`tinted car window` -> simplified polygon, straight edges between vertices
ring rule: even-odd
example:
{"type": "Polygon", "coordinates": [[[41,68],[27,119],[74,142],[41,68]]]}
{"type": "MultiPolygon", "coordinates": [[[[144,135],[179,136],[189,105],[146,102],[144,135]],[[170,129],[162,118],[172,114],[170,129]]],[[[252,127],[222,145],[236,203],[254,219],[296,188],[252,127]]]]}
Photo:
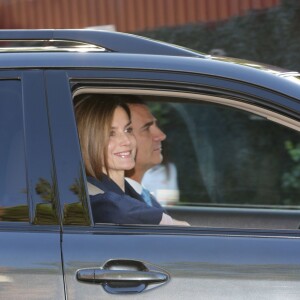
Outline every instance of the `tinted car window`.
{"type": "Polygon", "coordinates": [[[24,143],[24,134],[23,117],[22,102],[21,85],[19,81],[12,81],[7,80],[3,81],[0,81],[0,138],[1,142],[0,147],[0,157],[1,161],[0,176],[0,221],[28,221],[28,210],[26,184],[25,158],[24,143]]]}
{"type": "Polygon", "coordinates": [[[225,106],[201,102],[193,103],[180,103],[150,103],[154,114],[159,120],[162,128],[168,136],[164,144],[164,166],[155,167],[146,174],[143,183],[151,189],[162,203],[169,204],[202,205],[248,207],[271,207],[298,208],[300,192],[299,175],[300,140],[298,132],[257,115],[237,109],[225,106]],[[162,180],[177,180],[176,184],[169,184],[174,187],[178,186],[178,192],[170,190],[168,194],[163,185],[160,191],[157,170],[162,167],[170,174],[162,180]]]}

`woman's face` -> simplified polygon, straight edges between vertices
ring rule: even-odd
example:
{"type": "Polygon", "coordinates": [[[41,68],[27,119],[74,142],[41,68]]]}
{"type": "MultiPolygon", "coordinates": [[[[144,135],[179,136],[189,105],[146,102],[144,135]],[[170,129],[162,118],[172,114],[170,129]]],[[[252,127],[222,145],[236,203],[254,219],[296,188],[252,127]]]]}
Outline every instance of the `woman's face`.
{"type": "Polygon", "coordinates": [[[109,140],[108,147],[108,151],[107,155],[109,172],[116,171],[123,171],[132,169],[135,165],[136,145],[136,141],[134,136],[132,130],[131,122],[125,110],[121,107],[117,107],[114,113],[111,127],[109,140]]]}

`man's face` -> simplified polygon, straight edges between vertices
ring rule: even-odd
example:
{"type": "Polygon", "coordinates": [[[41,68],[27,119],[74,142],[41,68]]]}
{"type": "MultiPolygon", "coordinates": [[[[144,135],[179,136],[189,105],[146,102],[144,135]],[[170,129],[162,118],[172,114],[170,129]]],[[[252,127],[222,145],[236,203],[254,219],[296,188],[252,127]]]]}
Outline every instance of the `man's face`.
{"type": "Polygon", "coordinates": [[[136,168],[143,172],[145,172],[152,167],[162,162],[163,157],[161,153],[162,147],[161,142],[166,139],[166,135],[161,131],[157,125],[155,117],[151,113],[147,106],[142,104],[130,104],[131,117],[132,121],[133,132],[136,138],[137,144],[136,168]]]}

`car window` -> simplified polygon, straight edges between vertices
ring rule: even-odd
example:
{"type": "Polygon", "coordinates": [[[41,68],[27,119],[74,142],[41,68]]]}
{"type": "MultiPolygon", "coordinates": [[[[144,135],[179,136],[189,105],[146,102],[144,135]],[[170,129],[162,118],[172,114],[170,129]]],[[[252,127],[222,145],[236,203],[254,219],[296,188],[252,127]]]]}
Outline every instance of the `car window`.
{"type": "Polygon", "coordinates": [[[143,180],[144,185],[150,189],[163,204],[176,205],[200,205],[269,208],[287,208],[294,209],[299,208],[300,184],[300,139],[299,132],[276,123],[258,115],[241,110],[226,106],[202,102],[187,103],[183,102],[155,103],[150,103],[154,115],[156,115],[167,138],[164,143],[164,159],[163,164],[153,168],[147,172],[143,180]]]}
{"type": "MultiPolygon", "coordinates": [[[[259,109],[253,105],[246,108],[238,101],[231,102],[229,107],[227,99],[220,98],[216,101],[211,101],[210,96],[194,95],[189,98],[177,96],[160,96],[138,95],[146,103],[157,120],[157,125],[166,134],[166,138],[162,143],[163,162],[146,171],[142,181],[142,186],[147,188],[169,215],[174,219],[188,222],[191,226],[202,227],[211,227],[289,229],[298,229],[300,224],[299,203],[300,186],[299,182],[300,156],[300,137],[293,120],[287,127],[279,120],[282,116],[277,121],[273,112],[265,111],[253,114],[259,109]]],[[[84,99],[86,94],[81,92],[78,99],[84,99]]],[[[99,191],[93,190],[89,195],[96,195],[99,191]]]]}
{"type": "Polygon", "coordinates": [[[28,209],[27,200],[26,179],[25,162],[24,139],[24,128],[22,104],[21,84],[19,81],[9,80],[2,80],[0,83],[0,141],[1,139],[0,152],[1,165],[0,172],[0,221],[28,221],[28,209]]]}

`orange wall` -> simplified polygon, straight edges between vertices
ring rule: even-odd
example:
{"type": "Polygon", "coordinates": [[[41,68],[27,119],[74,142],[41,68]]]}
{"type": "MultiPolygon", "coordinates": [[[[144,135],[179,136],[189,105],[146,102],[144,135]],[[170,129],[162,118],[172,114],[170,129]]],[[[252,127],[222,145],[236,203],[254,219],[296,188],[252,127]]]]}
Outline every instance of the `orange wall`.
{"type": "Polygon", "coordinates": [[[115,24],[117,31],[129,32],[141,31],[158,27],[179,25],[188,23],[199,22],[212,22],[225,20],[233,16],[242,15],[247,11],[253,9],[265,9],[279,4],[281,0],[11,0],[0,3],[0,28],[81,28],[109,24],[115,24]]]}

